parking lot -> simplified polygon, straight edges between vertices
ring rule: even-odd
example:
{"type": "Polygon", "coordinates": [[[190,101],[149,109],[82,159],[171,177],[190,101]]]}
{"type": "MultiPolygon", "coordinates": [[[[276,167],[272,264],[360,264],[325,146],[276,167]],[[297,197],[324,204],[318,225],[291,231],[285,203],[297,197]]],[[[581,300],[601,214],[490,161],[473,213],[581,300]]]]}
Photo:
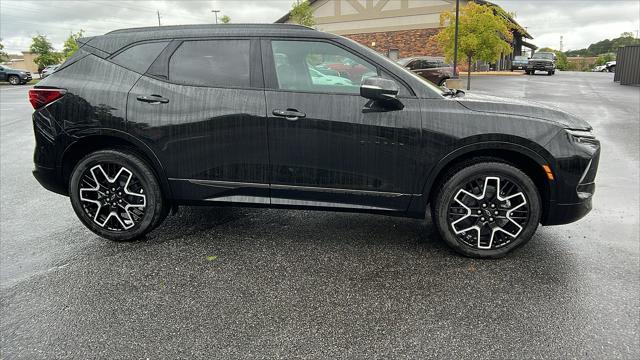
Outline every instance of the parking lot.
{"type": "Polygon", "coordinates": [[[97,237],[77,220],[68,199],[44,190],[31,175],[34,142],[26,87],[0,86],[0,213],[0,285],[2,358],[42,359],[63,358],[381,358],[501,358],[626,358],[640,358],[640,255],[639,226],[640,88],[613,84],[613,74],[560,72],[553,76],[473,77],[471,92],[528,99],[554,105],[583,117],[593,125],[603,147],[593,211],[585,219],[570,225],[540,228],[529,244],[502,260],[474,260],[459,256],[445,246],[429,222],[371,215],[326,212],[228,208],[182,208],[146,239],[131,243],[112,243],[97,237]]]}

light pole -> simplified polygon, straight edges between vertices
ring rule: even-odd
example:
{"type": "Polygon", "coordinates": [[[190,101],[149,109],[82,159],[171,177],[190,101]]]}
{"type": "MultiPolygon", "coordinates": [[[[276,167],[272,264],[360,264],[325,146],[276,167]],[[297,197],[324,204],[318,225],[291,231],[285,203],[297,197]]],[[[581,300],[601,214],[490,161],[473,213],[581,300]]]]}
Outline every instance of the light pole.
{"type": "Polygon", "coordinates": [[[453,70],[453,78],[456,79],[458,78],[457,62],[458,52],[458,43],[459,21],[459,0],[456,0],[456,9],[455,24],[454,45],[454,49],[453,70]]]}
{"type": "Polygon", "coordinates": [[[212,13],[215,13],[215,24],[218,24],[218,12],[219,14],[220,10],[211,10],[212,13]]]}

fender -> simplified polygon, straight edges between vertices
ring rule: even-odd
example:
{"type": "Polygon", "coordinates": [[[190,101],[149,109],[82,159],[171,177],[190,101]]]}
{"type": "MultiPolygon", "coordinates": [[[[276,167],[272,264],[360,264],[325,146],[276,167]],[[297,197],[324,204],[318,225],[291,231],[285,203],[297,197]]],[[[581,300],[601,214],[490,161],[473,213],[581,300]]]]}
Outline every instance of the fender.
{"type": "Polygon", "coordinates": [[[84,141],[89,140],[93,137],[98,137],[107,136],[120,139],[132,145],[134,149],[139,151],[151,161],[151,167],[156,172],[161,187],[167,198],[173,198],[171,188],[169,184],[165,169],[153,150],[146,144],[135,136],[121,130],[110,128],[94,128],[90,129],[85,129],[74,132],[72,136],[68,136],[72,139],[60,155],[57,161],[57,166],[60,178],[62,179],[63,163],[65,157],[69,152],[70,149],[77,145],[79,141],[84,141]]]}
{"type": "MultiPolygon", "coordinates": [[[[542,165],[549,165],[555,174],[556,162],[548,159],[553,159],[547,151],[540,146],[525,139],[518,139],[530,143],[535,150],[527,146],[511,142],[498,140],[490,140],[477,142],[459,147],[443,156],[429,171],[427,175],[422,178],[422,188],[421,195],[413,198],[409,207],[408,212],[414,216],[418,214],[422,217],[431,194],[432,187],[436,179],[444,168],[461,157],[470,153],[485,150],[491,150],[495,151],[506,150],[518,153],[528,157],[540,165],[542,172],[542,165]]],[[[549,186],[549,201],[555,201],[555,186],[549,186]]]]}

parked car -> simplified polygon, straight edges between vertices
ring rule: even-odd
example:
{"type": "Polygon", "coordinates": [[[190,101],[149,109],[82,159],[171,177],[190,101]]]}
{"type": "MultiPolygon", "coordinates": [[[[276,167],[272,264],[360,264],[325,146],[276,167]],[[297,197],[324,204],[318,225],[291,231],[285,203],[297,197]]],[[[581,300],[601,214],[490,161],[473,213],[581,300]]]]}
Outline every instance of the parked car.
{"type": "Polygon", "coordinates": [[[557,57],[556,57],[555,53],[549,52],[536,52],[529,60],[526,69],[526,73],[530,75],[535,74],[535,71],[546,71],[550,75],[555,75],[557,57]]]}
{"type": "Polygon", "coordinates": [[[342,57],[339,61],[327,63],[323,64],[323,68],[324,67],[331,69],[337,72],[341,76],[346,78],[357,84],[358,84],[362,81],[363,77],[371,76],[371,69],[367,67],[357,63],[350,58],[346,57],[342,57]]]}
{"type": "Polygon", "coordinates": [[[351,86],[354,84],[350,80],[339,76],[326,75],[322,73],[313,67],[309,67],[309,74],[311,77],[312,84],[317,85],[346,85],[351,86]]]}
{"type": "Polygon", "coordinates": [[[439,88],[374,51],[345,38],[292,24],[234,25],[227,24],[139,28],[113,31],[102,36],[78,39],[80,49],[59,68],[57,75],[46,78],[29,91],[36,143],[34,176],[45,188],[70,197],[72,207],[83,224],[102,237],[118,241],[139,238],[159,226],[170,211],[180,205],[225,205],[363,212],[423,219],[428,213],[445,242],[463,255],[487,258],[500,257],[528,242],[539,225],[566,224],[580,219],[590,211],[601,147],[588,123],[568,113],[528,101],[475,95],[439,88]],[[359,83],[338,85],[312,82],[308,60],[347,57],[377,76],[366,77],[359,83]]]}
{"type": "Polygon", "coordinates": [[[43,70],[41,74],[41,78],[43,79],[50,75],[57,70],[60,65],[58,64],[56,65],[54,65],[46,66],[43,70]]]}
{"type": "Polygon", "coordinates": [[[406,58],[400,59],[396,62],[409,70],[439,86],[444,86],[447,79],[451,78],[453,73],[453,69],[450,65],[445,63],[444,59],[432,57],[413,57],[411,58],[406,58]]]}
{"type": "Polygon", "coordinates": [[[512,61],[511,67],[511,71],[518,70],[526,70],[527,64],[528,66],[529,58],[526,56],[515,56],[513,60],[512,61]]]}
{"type": "Polygon", "coordinates": [[[608,72],[606,65],[599,65],[597,66],[596,66],[590,71],[595,72],[608,72]]]}
{"type": "Polygon", "coordinates": [[[0,81],[8,81],[12,85],[17,85],[24,84],[32,80],[32,76],[30,72],[25,70],[18,69],[14,69],[4,65],[0,65],[0,81]]]}
{"type": "Polygon", "coordinates": [[[616,68],[616,61],[610,61],[606,63],[605,66],[608,72],[610,72],[614,73],[616,68]]]}

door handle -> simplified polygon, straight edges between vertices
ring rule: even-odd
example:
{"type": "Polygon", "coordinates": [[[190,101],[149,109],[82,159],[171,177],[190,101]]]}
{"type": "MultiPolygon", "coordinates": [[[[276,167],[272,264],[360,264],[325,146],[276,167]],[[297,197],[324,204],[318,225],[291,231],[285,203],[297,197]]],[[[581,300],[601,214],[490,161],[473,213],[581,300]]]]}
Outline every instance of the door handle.
{"type": "Polygon", "coordinates": [[[286,110],[274,109],[272,113],[275,116],[279,117],[283,117],[288,120],[291,121],[295,121],[301,118],[305,118],[306,114],[295,109],[290,109],[290,108],[286,110]]]}
{"type": "Polygon", "coordinates": [[[161,97],[160,95],[153,94],[149,96],[138,96],[137,99],[139,101],[154,104],[161,104],[168,103],[169,99],[161,97]]]}

